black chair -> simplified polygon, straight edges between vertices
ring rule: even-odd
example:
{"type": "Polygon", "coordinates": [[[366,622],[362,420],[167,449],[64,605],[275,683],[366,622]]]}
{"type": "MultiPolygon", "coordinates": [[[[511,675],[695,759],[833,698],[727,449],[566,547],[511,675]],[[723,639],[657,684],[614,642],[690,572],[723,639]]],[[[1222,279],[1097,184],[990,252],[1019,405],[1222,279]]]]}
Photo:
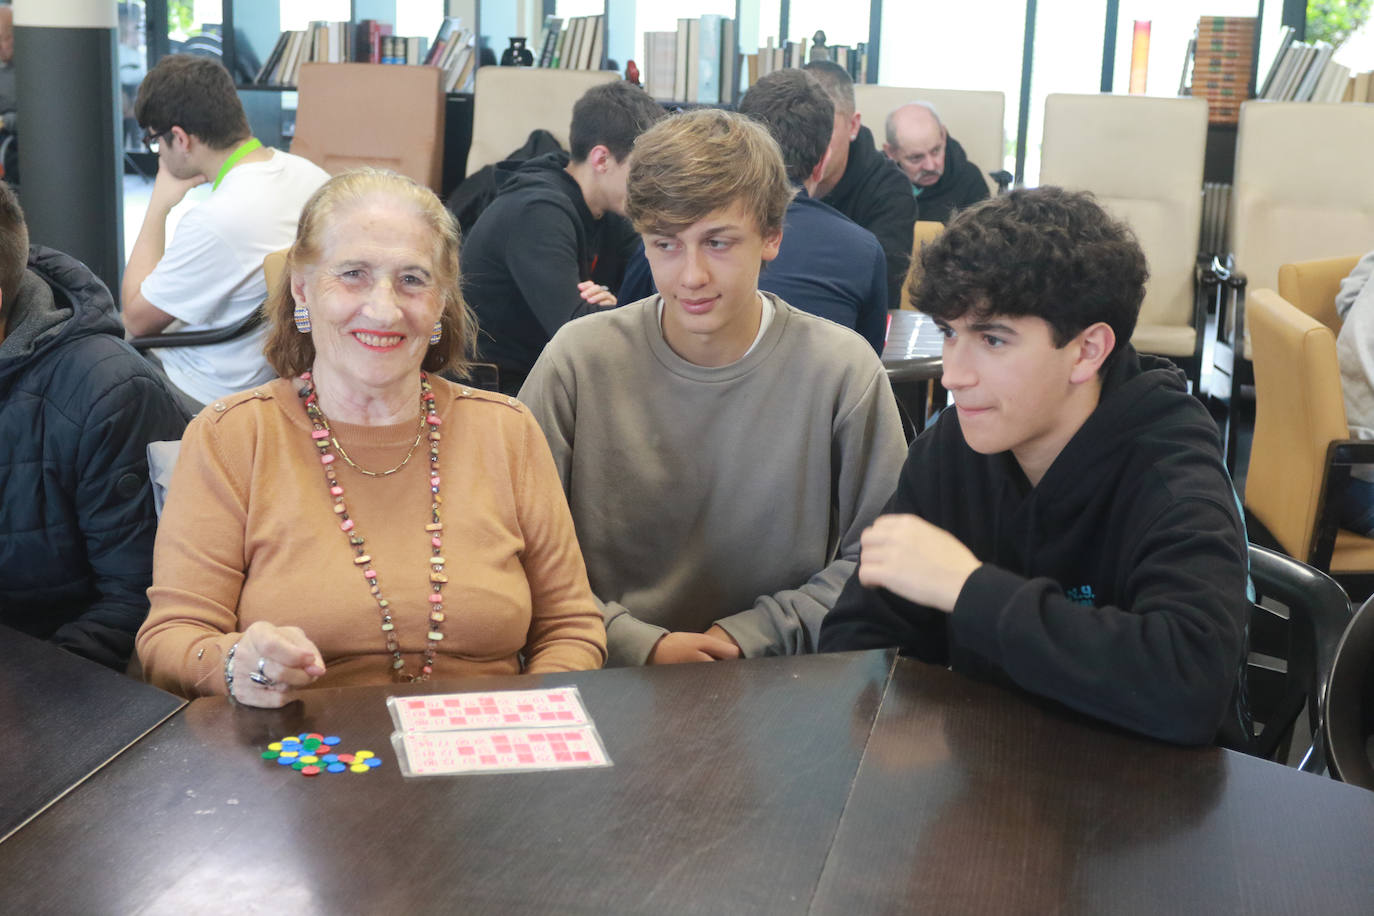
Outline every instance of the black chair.
{"type": "Polygon", "coordinates": [[[1336,647],[1351,616],[1350,603],[1343,589],[1326,574],[1280,553],[1253,544],[1249,546],[1250,575],[1257,592],[1249,624],[1249,653],[1246,665],[1247,706],[1254,721],[1247,746],[1240,748],[1251,755],[1286,763],[1299,715],[1306,709],[1310,733],[1304,740],[1310,744],[1299,768],[1311,772],[1323,772],[1325,764],[1320,734],[1325,701],[1326,678],[1336,654],[1336,647]]]}
{"type": "Polygon", "coordinates": [[[1342,781],[1374,790],[1374,746],[1370,743],[1374,735],[1374,598],[1364,603],[1346,629],[1338,646],[1326,688],[1326,706],[1324,724],[1324,744],[1332,775],[1342,781]]]}

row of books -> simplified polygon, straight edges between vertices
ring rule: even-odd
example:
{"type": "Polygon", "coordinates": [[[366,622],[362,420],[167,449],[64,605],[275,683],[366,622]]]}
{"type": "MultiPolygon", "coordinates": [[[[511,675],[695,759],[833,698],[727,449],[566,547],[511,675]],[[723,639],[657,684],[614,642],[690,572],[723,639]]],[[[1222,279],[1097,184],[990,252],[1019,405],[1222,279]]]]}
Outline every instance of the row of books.
{"type": "Polygon", "coordinates": [[[787,41],[775,46],[773,39],[769,36],[764,47],[760,47],[756,55],[750,55],[749,71],[752,81],[777,69],[804,67],[808,62],[818,59],[830,60],[845,68],[855,83],[865,83],[868,66],[867,43],[860,42],[853,48],[843,45],[814,45],[809,47],[809,41],[804,38],[799,41],[787,41]]]}
{"type": "Polygon", "coordinates": [[[479,62],[479,53],[474,33],[462,26],[460,17],[445,17],[423,62],[427,65],[438,66],[444,71],[443,87],[445,92],[470,91],[474,74],[479,62]]]}
{"type": "Polygon", "coordinates": [[[392,25],[365,18],[356,23],[316,21],[304,30],[284,31],[254,79],[254,85],[289,87],[297,86],[301,65],[311,62],[360,62],[403,65],[435,65],[445,70],[445,92],[469,90],[478,59],[472,31],[462,27],[458,17],[446,17],[432,46],[421,36],[392,36],[392,25]]]}
{"type": "MultiPolygon", "coordinates": [[[[1295,30],[1291,27],[1285,27],[1278,50],[1259,92],[1261,98],[1276,100],[1325,102],[1337,102],[1353,97],[1356,86],[1351,77],[1351,69],[1333,60],[1334,47],[1324,41],[1310,43],[1295,41],[1295,30]]],[[[1365,83],[1367,93],[1368,78],[1365,83]]]]}
{"type": "Polygon", "coordinates": [[[1192,96],[1205,98],[1208,102],[1209,123],[1237,123],[1240,103],[1250,96],[1250,81],[1253,68],[1255,31],[1258,23],[1256,17],[1202,16],[1199,20],[1194,37],[1190,42],[1191,76],[1187,90],[1192,96]]]}
{"type": "Polygon", "coordinates": [[[531,50],[534,55],[534,66],[545,68],[574,69],[602,69],[605,53],[605,15],[593,15],[572,17],[567,20],[552,15],[546,16],[538,43],[531,50]]]}
{"type": "Polygon", "coordinates": [[[676,31],[646,32],[642,76],[645,90],[655,99],[710,104],[733,103],[737,93],[739,66],[735,20],[711,13],[695,19],[679,19],[676,31]]]}

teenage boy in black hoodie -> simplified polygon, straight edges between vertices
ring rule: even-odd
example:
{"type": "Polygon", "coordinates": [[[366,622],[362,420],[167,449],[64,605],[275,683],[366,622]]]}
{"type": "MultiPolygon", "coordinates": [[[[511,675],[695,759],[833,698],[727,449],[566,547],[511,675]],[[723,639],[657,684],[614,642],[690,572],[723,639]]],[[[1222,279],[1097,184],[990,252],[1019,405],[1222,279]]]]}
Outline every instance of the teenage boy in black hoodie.
{"type": "Polygon", "coordinates": [[[637,136],[667,113],[639,87],[618,80],[589,89],[574,106],[569,135],[570,155],[558,151],[526,161],[506,175],[496,198],[481,214],[461,246],[461,270],[464,293],[479,319],[479,357],[498,364],[502,392],[515,395],[545,345],[565,322],[618,303],[612,290],[619,288],[626,263],[640,242],[624,213],[630,151],[637,136]]]}
{"type": "Polygon", "coordinates": [[[943,381],[954,403],[912,446],[887,511],[862,536],[860,565],[822,626],[821,651],[898,646],[907,654],[965,672],[1006,681],[1122,727],[1181,744],[1210,743],[1233,708],[1248,609],[1246,538],[1213,423],[1202,404],[1186,393],[1184,374],[1165,360],[1136,354],[1130,343],[1148,273],[1135,238],[1085,194],[1042,187],[983,202],[958,215],[924,254],[915,306],[933,316],[945,334],[943,381]]]}

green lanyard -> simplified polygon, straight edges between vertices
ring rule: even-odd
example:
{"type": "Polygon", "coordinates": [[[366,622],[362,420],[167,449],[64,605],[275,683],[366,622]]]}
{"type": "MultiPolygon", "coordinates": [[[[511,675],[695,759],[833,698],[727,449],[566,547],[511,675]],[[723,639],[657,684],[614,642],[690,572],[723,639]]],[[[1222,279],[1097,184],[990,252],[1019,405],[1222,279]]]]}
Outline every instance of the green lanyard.
{"type": "Polygon", "coordinates": [[[261,141],[256,138],[251,138],[237,148],[225,161],[221,167],[213,183],[212,190],[217,190],[227,174],[241,160],[250,153],[262,147],[261,141]]]}

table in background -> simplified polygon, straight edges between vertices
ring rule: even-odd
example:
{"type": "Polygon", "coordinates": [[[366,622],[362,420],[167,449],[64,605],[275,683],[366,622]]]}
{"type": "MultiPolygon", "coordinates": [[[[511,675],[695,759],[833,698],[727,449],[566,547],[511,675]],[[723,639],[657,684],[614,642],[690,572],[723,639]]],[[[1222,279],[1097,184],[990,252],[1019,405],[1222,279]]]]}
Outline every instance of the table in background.
{"type": "Polygon", "coordinates": [[[0,626],[0,841],[183,706],[186,701],[7,627],[0,626]]]}
{"type": "Polygon", "coordinates": [[[1120,732],[1042,701],[903,658],[897,663],[811,910],[818,914],[942,913],[1221,914],[1348,914],[1374,914],[1374,792],[1217,748],[1179,748],[1120,732]]]}
{"type": "Polygon", "coordinates": [[[926,419],[936,410],[944,406],[945,393],[938,380],[941,375],[943,336],[931,318],[923,313],[910,310],[889,309],[890,322],[882,359],[910,436],[923,430],[926,419]]]}
{"type": "Polygon", "coordinates": [[[331,913],[805,913],[825,859],[891,670],[892,655],[876,652],[369,688],[315,690],[282,712],[230,707],[223,699],[199,699],[0,846],[0,884],[7,909],[17,912],[126,913],[248,912],[270,900],[274,912],[331,913]],[[408,779],[401,776],[387,740],[393,728],[383,701],[387,695],[561,685],[575,683],[615,765],[609,768],[408,779]],[[385,761],[375,772],[304,777],[259,757],[268,742],[306,730],[340,735],[344,749],[375,749],[385,761]]]}

